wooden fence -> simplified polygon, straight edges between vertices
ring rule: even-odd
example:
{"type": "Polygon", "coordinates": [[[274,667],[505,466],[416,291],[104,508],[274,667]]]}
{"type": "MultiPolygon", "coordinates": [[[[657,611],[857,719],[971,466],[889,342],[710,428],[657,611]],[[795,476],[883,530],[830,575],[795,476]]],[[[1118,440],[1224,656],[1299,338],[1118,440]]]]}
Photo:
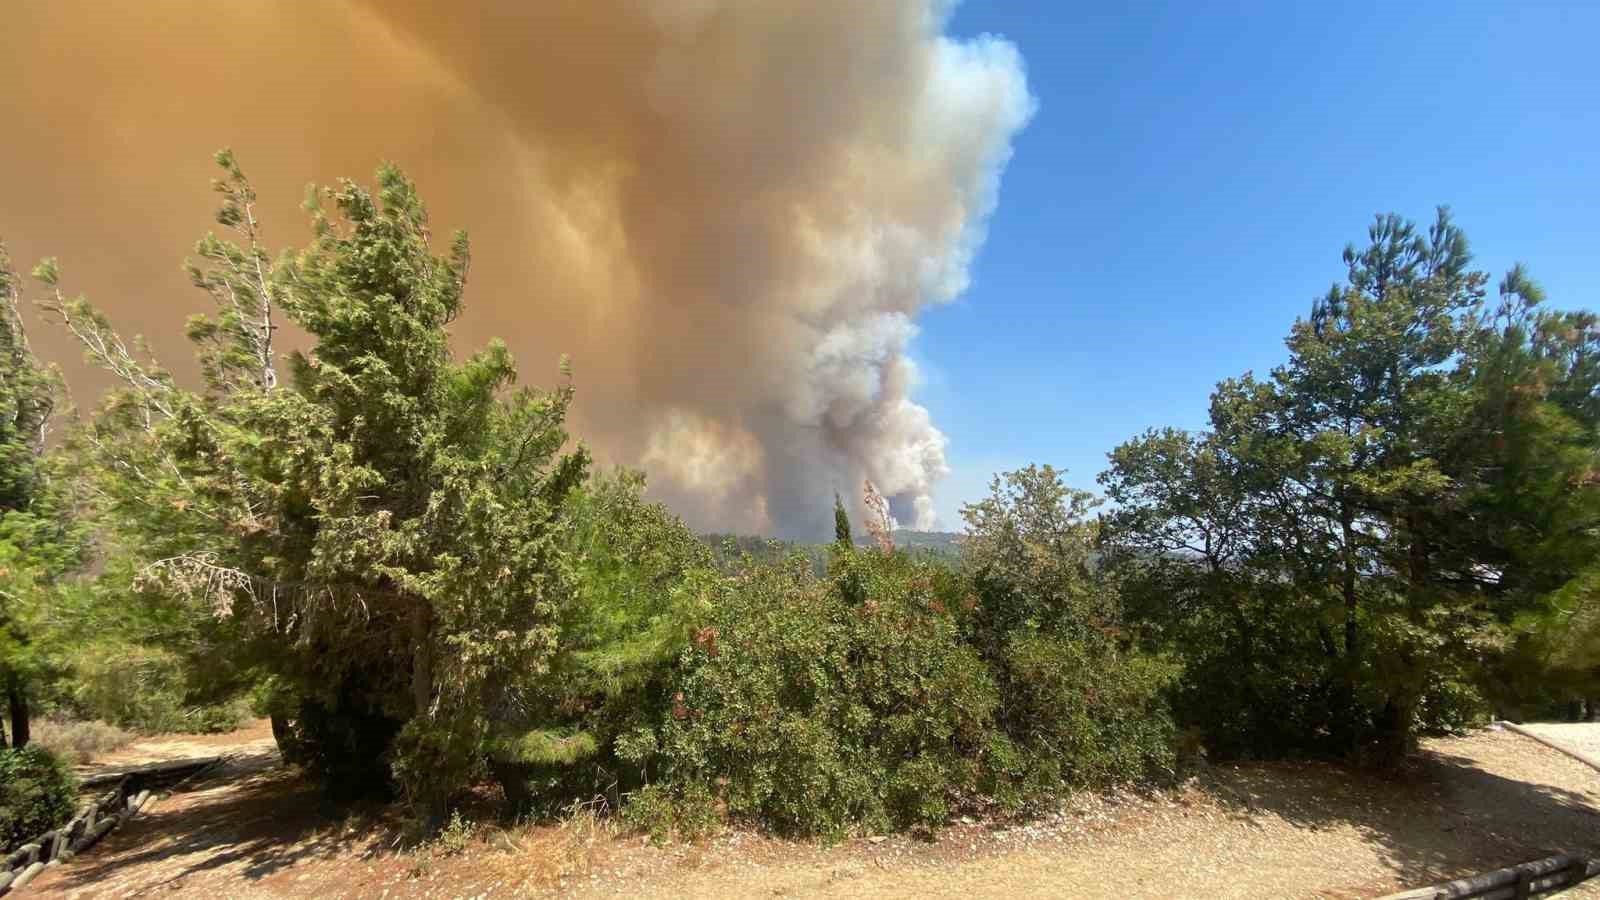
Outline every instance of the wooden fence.
{"type": "Polygon", "coordinates": [[[1380,900],[1481,900],[1509,900],[1532,897],[1571,887],[1587,879],[1600,875],[1600,860],[1569,854],[1563,854],[1433,886],[1388,895],[1380,900]]]}
{"type": "Polygon", "coordinates": [[[80,788],[89,789],[113,784],[110,790],[83,803],[69,822],[24,844],[0,860],[0,895],[25,886],[47,867],[59,864],[88,849],[123,822],[149,808],[154,802],[153,789],[160,784],[187,780],[221,762],[219,756],[173,763],[160,763],[92,776],[81,781],[80,788]]]}

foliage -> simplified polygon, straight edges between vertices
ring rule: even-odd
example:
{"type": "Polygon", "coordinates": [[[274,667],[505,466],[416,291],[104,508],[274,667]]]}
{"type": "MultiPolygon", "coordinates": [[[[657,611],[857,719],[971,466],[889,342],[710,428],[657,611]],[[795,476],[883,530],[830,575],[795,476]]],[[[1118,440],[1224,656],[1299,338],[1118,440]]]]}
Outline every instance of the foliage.
{"type": "Polygon", "coordinates": [[[192,669],[179,654],[158,646],[148,646],[111,639],[74,646],[68,657],[68,667],[59,685],[74,714],[149,734],[178,732],[191,733],[225,732],[241,725],[244,711],[238,702],[194,703],[195,689],[191,687],[192,669]]]}
{"type": "Polygon", "coordinates": [[[895,540],[898,547],[914,554],[938,559],[957,560],[961,554],[962,535],[953,532],[921,531],[902,529],[896,529],[895,540]]]}
{"type": "Polygon", "coordinates": [[[942,824],[953,802],[972,786],[998,696],[980,658],[960,642],[952,596],[934,573],[902,557],[839,548],[835,554],[864,569],[866,601],[857,604],[831,582],[816,582],[800,567],[760,567],[746,572],[711,610],[700,641],[685,650],[666,715],[656,728],[655,752],[645,759],[652,776],[686,798],[711,785],[732,816],[759,820],[782,831],[836,835],[857,822],[873,829],[942,824]]]}
{"type": "Polygon", "coordinates": [[[48,593],[48,627],[37,645],[48,649],[49,677],[36,680],[31,691],[38,709],[50,715],[81,720],[97,720],[146,733],[222,731],[236,726],[242,717],[241,682],[247,680],[228,654],[210,652],[217,644],[215,630],[219,624],[208,612],[202,613],[157,592],[132,589],[135,572],[133,560],[103,536],[94,545],[97,555],[94,575],[58,577],[48,593]]]}
{"type": "MultiPolygon", "coordinates": [[[[59,480],[51,478],[52,461],[46,457],[46,441],[61,387],[59,373],[41,364],[32,353],[20,308],[22,290],[4,246],[0,243],[0,689],[9,710],[10,742],[20,747],[28,743],[31,709],[40,685],[59,669],[60,635],[52,610],[55,580],[81,563],[84,538],[70,514],[73,500],[59,480]]],[[[4,726],[0,726],[0,748],[7,744],[4,726]]]]}
{"type": "Polygon", "coordinates": [[[653,844],[662,845],[675,838],[685,841],[693,841],[713,835],[720,829],[722,816],[709,789],[703,784],[689,783],[674,790],[663,784],[646,785],[629,795],[628,802],[621,810],[622,821],[628,828],[648,834],[653,844]]]}
{"type": "Polygon", "coordinates": [[[1467,240],[1443,209],[1426,235],[1396,216],[1378,217],[1365,249],[1346,249],[1347,281],[1334,287],[1288,335],[1289,360],[1263,381],[1248,375],[1221,383],[1213,395],[1209,432],[1152,431],[1115,449],[1102,483],[1118,508],[1108,517],[1105,546],[1149,643],[1183,653],[1189,665],[1179,708],[1220,750],[1243,754],[1333,752],[1393,763],[1411,747],[1420,728],[1457,728],[1482,713],[1477,689],[1508,649],[1512,625],[1557,597],[1596,550],[1594,377],[1592,317],[1535,312],[1542,295],[1518,268],[1505,278],[1496,308],[1484,303],[1487,275],[1471,270],[1467,240]]]}
{"type": "Polygon", "coordinates": [[[514,684],[490,747],[491,766],[516,808],[552,815],[574,802],[607,793],[615,800],[619,791],[633,786],[639,777],[613,755],[612,746],[661,707],[668,667],[694,639],[693,623],[706,615],[710,594],[720,583],[711,550],[662,505],[645,501],[642,473],[618,470],[595,477],[571,495],[564,511],[565,555],[572,565],[572,590],[559,615],[559,643],[545,671],[524,673],[514,684]]]}
{"type": "Polygon", "coordinates": [[[995,674],[1001,697],[999,724],[1018,761],[995,775],[995,792],[1023,798],[1068,786],[1134,780],[1172,772],[1176,731],[1167,704],[1167,693],[1180,671],[1169,659],[1140,653],[1127,638],[1118,587],[1093,566],[1098,525],[1087,517],[1096,502],[1089,494],[1066,487],[1062,474],[1048,465],[1028,467],[995,477],[989,496],[962,509],[968,530],[961,557],[974,593],[968,636],[995,674]]]}
{"type": "Polygon", "coordinates": [[[145,555],[146,582],[203,604],[232,624],[224,637],[249,663],[275,675],[297,704],[297,740],[328,775],[388,761],[413,805],[437,821],[447,797],[472,775],[508,674],[544,668],[556,644],[556,614],[568,587],[557,527],[561,505],[588,465],[585,452],[561,453],[570,387],[549,393],[511,388],[517,372],[499,341],[461,363],[451,357],[446,326],[462,311],[468,258],[467,238],[458,234],[447,256],[432,253],[426,212],[411,182],[391,165],[379,169],[377,195],[350,181],[316,193],[311,202],[314,243],[273,263],[260,242],[253,193],[230,154],[222,153],[218,223],[236,232],[240,244],[209,236],[199,243],[191,276],[219,305],[219,315],[189,324],[206,384],[189,392],[126,345],[92,306],[58,295],[47,307],[123,385],[79,439],[110,523],[145,555]],[[310,337],[310,350],[290,354],[286,383],[280,387],[272,342],[278,314],[310,337]]]}
{"type": "Polygon", "coordinates": [[[725,574],[734,575],[751,566],[780,564],[795,556],[804,558],[815,576],[821,577],[827,571],[829,552],[827,546],[774,539],[752,535],[741,535],[725,533],[712,533],[701,536],[701,540],[711,551],[715,567],[725,574]]]}
{"type": "Polygon", "coordinates": [[[873,541],[882,552],[889,553],[895,549],[894,530],[894,520],[887,500],[869,480],[863,483],[863,506],[866,512],[866,528],[873,541]]]}
{"type": "Polygon", "coordinates": [[[1472,671],[1459,668],[1454,671],[1436,669],[1430,672],[1430,681],[1423,690],[1416,714],[1416,730],[1423,735],[1458,735],[1488,724],[1491,717],[1490,707],[1472,671]]]}
{"type": "Polygon", "coordinates": [[[1445,210],[1425,233],[1394,215],[1377,219],[1366,247],[1345,250],[1346,276],[1291,328],[1284,365],[1217,385],[1205,432],[1154,429],[1116,448],[1102,481],[1110,509],[1045,465],[1004,473],[964,512],[964,537],[899,532],[879,491],[862,485],[869,547],[855,545],[843,499],[835,495],[834,541],[817,546],[695,535],[627,469],[596,474],[564,428],[573,389],[523,390],[503,343],[458,361],[448,331],[463,310],[469,255],[464,235],[438,255],[417,190],[395,167],[380,168],[376,192],[347,181],[311,196],[312,244],[276,257],[265,250],[253,190],[230,153],[219,154],[219,223],[229,235],[203,238],[188,272],[217,309],[188,323],[202,383],[188,389],[82,299],[67,298],[53,260],[35,270],[48,292],[40,306],[121,383],[56,457],[43,451],[58,380],[28,352],[15,276],[0,264],[0,676],[13,709],[36,703],[145,730],[220,725],[248,692],[288,758],[342,791],[398,789],[446,848],[463,843],[471,827],[445,815],[452,794],[490,774],[519,814],[608,807],[657,839],[706,835],[729,817],[800,835],[937,826],[980,799],[1018,808],[1073,788],[1170,775],[1181,730],[1226,755],[1339,754],[1392,763],[1423,733],[1462,731],[1499,709],[1540,708],[1600,691],[1600,318],[1542,309],[1542,291],[1517,267],[1502,280],[1497,304],[1445,210]],[[84,512],[93,512],[98,558],[90,578],[85,568],[84,512]],[[283,355],[275,337],[289,326],[305,348],[283,355]]]}
{"type": "Polygon", "coordinates": [[[0,848],[10,849],[62,824],[70,818],[76,794],[76,783],[65,763],[43,747],[29,746],[21,748],[0,749],[0,848]]]}
{"type": "MultiPolygon", "coordinates": [[[[1174,733],[1163,693],[1176,671],[1168,662],[1131,653],[1077,614],[1094,595],[1083,568],[1054,559],[1070,542],[1027,548],[1051,571],[1072,571],[1071,584],[1019,579],[1001,562],[1017,556],[998,528],[969,544],[976,554],[967,562],[986,588],[977,591],[969,574],[908,554],[833,545],[826,579],[813,579],[803,561],[749,567],[727,583],[679,661],[666,710],[655,727],[636,731],[617,743],[618,756],[638,761],[653,784],[632,800],[647,807],[636,815],[659,836],[714,802],[734,817],[755,820],[785,832],[837,836],[851,829],[938,828],[959,805],[984,795],[1014,805],[1053,796],[1065,787],[1139,779],[1171,770],[1174,733]]],[[[975,517],[993,525],[1017,512],[1008,499],[998,497],[975,517]]],[[[1067,511],[1060,524],[1084,531],[1093,527],[1067,511]]]]}

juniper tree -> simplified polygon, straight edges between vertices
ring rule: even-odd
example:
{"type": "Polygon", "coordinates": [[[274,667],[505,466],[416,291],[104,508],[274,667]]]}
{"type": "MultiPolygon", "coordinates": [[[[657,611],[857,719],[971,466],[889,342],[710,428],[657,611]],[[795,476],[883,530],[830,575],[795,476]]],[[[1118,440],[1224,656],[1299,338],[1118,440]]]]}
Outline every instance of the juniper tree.
{"type": "Polygon", "coordinates": [[[281,686],[279,731],[312,763],[347,785],[384,759],[413,805],[433,819],[477,764],[508,672],[539,672],[556,647],[556,614],[568,587],[559,534],[562,501],[586,474],[587,452],[566,449],[570,384],[549,392],[515,387],[517,372],[506,346],[497,341],[463,361],[452,358],[448,326],[463,310],[469,258],[467,237],[459,232],[444,255],[434,253],[427,215],[413,183],[391,164],[377,170],[377,193],[350,181],[313,192],[308,202],[315,239],[306,249],[273,259],[263,247],[252,190],[230,153],[222,152],[218,221],[233,237],[206,236],[190,275],[218,304],[217,314],[190,321],[204,385],[191,391],[121,338],[91,305],[56,294],[46,306],[122,384],[81,437],[106,511],[147,553],[146,581],[202,602],[236,624],[240,648],[281,686]],[[278,316],[310,337],[308,348],[289,353],[282,380],[274,344],[278,316]]]}

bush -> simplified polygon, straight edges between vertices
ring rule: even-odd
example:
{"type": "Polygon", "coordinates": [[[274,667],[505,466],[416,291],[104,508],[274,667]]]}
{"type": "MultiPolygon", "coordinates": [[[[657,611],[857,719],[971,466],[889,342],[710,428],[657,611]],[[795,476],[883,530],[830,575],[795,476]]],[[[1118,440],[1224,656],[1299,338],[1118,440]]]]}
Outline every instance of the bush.
{"type": "Polygon", "coordinates": [[[48,718],[32,722],[31,745],[47,749],[68,764],[74,765],[88,762],[101,754],[120,748],[133,741],[134,735],[113,725],[98,721],[83,721],[48,718]]]}
{"type": "Polygon", "coordinates": [[[994,789],[1002,799],[1025,800],[1071,786],[1100,786],[1174,772],[1176,732],[1165,691],[1176,682],[1181,668],[1165,658],[1122,654],[1112,642],[1089,636],[1075,638],[1021,631],[1011,639],[1004,654],[1006,724],[1025,764],[1012,768],[1011,790],[994,789]]]}
{"type": "Polygon", "coordinates": [[[649,835],[653,843],[663,844],[674,837],[683,840],[692,841],[714,834],[720,825],[721,816],[714,799],[705,785],[689,784],[675,791],[663,785],[647,785],[629,795],[621,811],[621,818],[626,825],[649,835]]]}
{"type": "Polygon", "coordinates": [[[937,596],[932,572],[905,559],[846,549],[836,552],[836,569],[842,576],[829,583],[810,579],[805,563],[748,570],[723,600],[682,658],[650,764],[665,786],[684,804],[704,808],[701,792],[712,789],[731,815],[756,820],[785,833],[838,835],[858,824],[872,830],[943,824],[954,802],[974,792],[992,737],[991,726],[999,694],[979,655],[961,641],[950,598],[937,596]],[[864,602],[851,603],[858,585],[864,602]]]}
{"type": "Polygon", "coordinates": [[[1364,728],[1361,708],[1340,694],[1340,680],[1329,677],[1316,625],[1279,587],[1238,586],[1231,600],[1247,612],[1253,624],[1246,641],[1229,622],[1198,614],[1192,622],[1167,622],[1164,644],[1185,659],[1185,676],[1175,695],[1175,709],[1182,725],[1202,734],[1210,755],[1225,759],[1344,755],[1349,749],[1349,734],[1364,728]]]}
{"type": "Polygon", "coordinates": [[[1435,672],[1431,676],[1428,687],[1418,704],[1416,728],[1419,733],[1426,735],[1458,735],[1488,723],[1491,717],[1489,704],[1477,687],[1460,675],[1435,672]]]}
{"type": "Polygon", "coordinates": [[[57,757],[42,747],[32,745],[19,749],[0,749],[0,844],[8,849],[21,844],[66,822],[71,816],[76,793],[76,782],[66,765],[57,757]]]}
{"type": "MultiPolygon", "coordinates": [[[[1012,806],[1056,796],[1064,787],[1140,779],[1172,770],[1175,734],[1165,694],[1178,669],[1162,658],[1133,655],[1116,635],[1116,593],[1083,565],[1092,531],[1075,510],[1070,555],[1052,559],[1043,580],[1010,577],[1039,571],[1038,554],[1063,554],[1063,541],[1051,539],[999,566],[954,567],[925,557],[832,544],[821,576],[811,555],[796,553],[776,561],[745,556],[725,569],[668,510],[642,500],[642,478],[624,472],[596,479],[572,497],[567,512],[574,589],[560,613],[560,645],[547,670],[527,673],[502,706],[491,710],[483,755],[516,813],[547,816],[598,795],[656,840],[705,834],[729,816],[791,834],[837,836],[855,829],[938,828],[965,802],[993,798],[1012,806]]],[[[1010,549],[990,540],[994,559],[1010,549]]]]}

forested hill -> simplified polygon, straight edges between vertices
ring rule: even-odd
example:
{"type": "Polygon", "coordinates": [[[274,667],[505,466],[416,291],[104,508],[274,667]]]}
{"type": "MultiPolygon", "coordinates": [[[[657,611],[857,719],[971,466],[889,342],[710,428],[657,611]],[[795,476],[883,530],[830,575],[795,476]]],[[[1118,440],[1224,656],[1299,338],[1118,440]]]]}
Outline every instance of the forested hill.
{"type": "Polygon", "coordinates": [[[959,555],[963,534],[954,532],[898,530],[893,533],[897,546],[913,551],[928,551],[936,555],[954,557],[959,555]]]}
{"type": "MultiPolygon", "coordinates": [[[[709,533],[701,536],[702,540],[712,547],[719,560],[724,564],[746,555],[757,561],[775,561],[796,553],[810,557],[817,565],[820,572],[830,542],[806,542],[786,541],[759,536],[722,533],[709,533]]],[[[893,535],[897,547],[915,554],[927,554],[942,558],[954,559],[958,556],[963,535],[955,532],[896,530],[893,535]]],[[[857,546],[874,546],[871,538],[865,534],[856,537],[857,546]]]]}

